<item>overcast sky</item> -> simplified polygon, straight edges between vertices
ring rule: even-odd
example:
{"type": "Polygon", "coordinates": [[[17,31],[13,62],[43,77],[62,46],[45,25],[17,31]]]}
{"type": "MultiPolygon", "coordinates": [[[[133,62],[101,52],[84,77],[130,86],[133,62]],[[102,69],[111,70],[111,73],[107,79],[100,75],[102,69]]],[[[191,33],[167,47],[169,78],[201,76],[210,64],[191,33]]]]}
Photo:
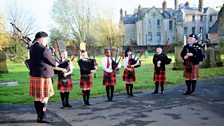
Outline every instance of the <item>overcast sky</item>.
{"type": "MultiPolygon", "coordinates": [[[[108,12],[108,10],[113,11],[114,19],[118,21],[119,19],[119,12],[120,8],[121,8],[129,14],[133,13],[135,7],[136,8],[137,8],[139,4],[143,7],[151,7],[153,6],[161,8],[163,0],[92,0],[93,3],[94,1],[94,5],[97,9],[99,11],[102,13],[104,12],[108,12]]],[[[27,13],[30,13],[34,15],[37,20],[36,21],[38,28],[38,30],[41,30],[48,31],[49,28],[54,25],[52,20],[51,17],[51,12],[54,0],[16,0],[16,3],[17,1],[19,7],[24,8],[22,9],[27,10],[27,13]]],[[[223,4],[223,0],[204,0],[204,7],[208,7],[208,6],[218,10],[218,9],[215,7],[223,4]]],[[[5,12],[5,9],[10,0],[0,0],[0,12],[3,13],[5,12]]],[[[191,4],[189,5],[197,7],[198,5],[198,0],[183,0],[179,0],[179,5],[180,3],[184,3],[187,1],[191,4]]],[[[166,0],[167,2],[167,7],[170,8],[174,8],[174,0],[166,0]]]]}

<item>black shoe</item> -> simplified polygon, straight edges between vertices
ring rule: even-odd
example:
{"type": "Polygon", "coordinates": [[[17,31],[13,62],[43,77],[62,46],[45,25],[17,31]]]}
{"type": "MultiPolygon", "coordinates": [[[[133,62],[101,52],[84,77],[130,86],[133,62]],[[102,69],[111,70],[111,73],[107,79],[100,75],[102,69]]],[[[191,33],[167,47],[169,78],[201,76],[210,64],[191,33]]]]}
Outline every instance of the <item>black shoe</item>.
{"type": "Polygon", "coordinates": [[[91,104],[88,102],[86,102],[86,105],[90,106],[91,104]]]}
{"type": "Polygon", "coordinates": [[[132,94],[129,96],[134,97],[136,97],[132,94]]]}
{"type": "Polygon", "coordinates": [[[159,94],[157,93],[159,92],[155,91],[151,94],[159,94]]]}
{"type": "Polygon", "coordinates": [[[195,92],[191,92],[190,95],[195,95],[195,92]]]}
{"type": "Polygon", "coordinates": [[[65,107],[67,107],[71,108],[72,107],[68,102],[67,104],[66,102],[65,107]]]}
{"type": "Polygon", "coordinates": [[[187,91],[184,93],[182,94],[184,95],[190,95],[191,93],[187,91]]]}
{"type": "Polygon", "coordinates": [[[53,120],[43,119],[39,119],[38,117],[37,122],[40,123],[53,123],[55,121],[53,120]]]}

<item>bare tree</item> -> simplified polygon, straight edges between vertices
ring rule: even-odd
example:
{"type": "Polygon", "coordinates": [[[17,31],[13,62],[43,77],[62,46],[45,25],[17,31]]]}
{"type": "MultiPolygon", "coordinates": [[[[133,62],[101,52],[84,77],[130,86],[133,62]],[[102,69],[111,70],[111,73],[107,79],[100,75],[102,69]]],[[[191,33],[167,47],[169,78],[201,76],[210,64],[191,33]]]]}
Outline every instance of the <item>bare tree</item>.
{"type": "Polygon", "coordinates": [[[14,24],[16,26],[21,30],[19,31],[14,27],[11,28],[10,34],[13,41],[14,47],[12,47],[14,51],[13,55],[10,59],[16,62],[22,62],[28,55],[25,45],[22,40],[21,41],[22,36],[28,36],[34,34],[34,30],[36,33],[35,24],[35,19],[31,12],[27,10],[17,3],[19,1],[13,0],[9,0],[7,4],[7,6],[5,6],[6,15],[8,23],[14,24]]]}
{"type": "MultiPolygon", "coordinates": [[[[9,21],[17,26],[21,31],[24,36],[28,36],[35,33],[33,32],[36,31],[35,26],[35,19],[31,12],[27,10],[26,10],[20,6],[18,4],[16,0],[10,0],[6,7],[7,16],[8,20],[9,21]]],[[[17,32],[15,33],[13,34],[20,35],[18,32],[19,31],[11,31],[13,32],[17,32]]]]}
{"type": "Polygon", "coordinates": [[[113,18],[112,14],[109,14],[109,12],[107,17],[99,16],[97,17],[96,22],[96,26],[98,27],[95,27],[96,35],[97,40],[101,46],[119,46],[121,45],[123,40],[124,30],[123,25],[115,22],[113,19],[113,18]]]}
{"type": "Polygon", "coordinates": [[[92,24],[91,25],[92,20],[92,16],[93,17],[91,12],[92,8],[90,1],[91,0],[56,0],[54,3],[52,13],[53,19],[58,23],[61,30],[64,30],[65,34],[67,33],[70,36],[77,39],[78,40],[86,40],[89,35],[91,34],[91,30],[92,24]]]}

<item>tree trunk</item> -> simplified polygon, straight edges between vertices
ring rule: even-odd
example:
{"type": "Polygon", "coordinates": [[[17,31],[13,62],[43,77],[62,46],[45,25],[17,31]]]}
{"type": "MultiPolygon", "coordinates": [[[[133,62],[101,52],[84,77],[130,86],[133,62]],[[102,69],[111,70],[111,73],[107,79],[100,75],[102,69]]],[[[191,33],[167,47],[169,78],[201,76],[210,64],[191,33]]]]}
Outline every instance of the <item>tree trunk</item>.
{"type": "Polygon", "coordinates": [[[8,73],[8,71],[6,63],[6,56],[4,52],[5,51],[0,51],[0,74],[4,73],[8,73]]]}

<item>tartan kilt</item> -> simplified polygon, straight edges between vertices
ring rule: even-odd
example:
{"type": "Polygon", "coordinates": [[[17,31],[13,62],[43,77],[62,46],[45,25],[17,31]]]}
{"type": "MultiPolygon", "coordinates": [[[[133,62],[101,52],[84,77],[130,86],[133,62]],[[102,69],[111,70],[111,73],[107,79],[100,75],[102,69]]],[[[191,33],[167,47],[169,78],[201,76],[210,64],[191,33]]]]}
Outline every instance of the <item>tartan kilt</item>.
{"type": "Polygon", "coordinates": [[[61,91],[68,91],[72,90],[73,86],[72,88],[72,82],[71,78],[68,78],[64,80],[67,80],[67,83],[65,84],[64,85],[62,79],[60,80],[58,80],[58,84],[57,89],[61,91]]]}
{"type": "Polygon", "coordinates": [[[124,70],[123,77],[123,81],[129,82],[133,82],[136,81],[136,76],[134,68],[132,68],[132,71],[130,71],[127,69],[124,70]]]}
{"type": "Polygon", "coordinates": [[[166,71],[162,70],[160,70],[159,75],[155,70],[154,73],[153,81],[158,82],[166,82],[166,71]]]}
{"type": "Polygon", "coordinates": [[[190,80],[194,80],[199,78],[199,72],[198,65],[193,65],[192,68],[191,72],[189,74],[186,70],[186,66],[184,66],[184,72],[183,77],[190,80]]]}
{"type": "Polygon", "coordinates": [[[87,74],[85,75],[81,75],[80,78],[80,88],[84,89],[87,88],[91,88],[92,86],[92,75],[91,74],[87,74]]]}
{"type": "Polygon", "coordinates": [[[112,86],[116,85],[116,76],[115,72],[113,72],[109,73],[104,71],[103,80],[103,85],[108,86],[112,86]]]}
{"type": "Polygon", "coordinates": [[[47,78],[35,77],[30,76],[30,93],[29,91],[30,96],[32,96],[36,98],[41,98],[50,97],[54,95],[54,91],[53,87],[52,80],[51,78],[47,78]]]}

